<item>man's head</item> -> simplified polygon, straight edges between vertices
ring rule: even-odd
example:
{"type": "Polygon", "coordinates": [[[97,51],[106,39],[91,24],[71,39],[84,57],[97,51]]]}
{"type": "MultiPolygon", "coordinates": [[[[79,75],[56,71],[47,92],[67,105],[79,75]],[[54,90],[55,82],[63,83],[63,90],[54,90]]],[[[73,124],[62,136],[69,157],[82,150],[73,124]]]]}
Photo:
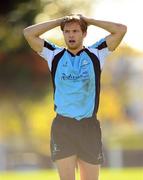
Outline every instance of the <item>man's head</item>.
{"type": "Polygon", "coordinates": [[[87,28],[88,26],[86,22],[82,19],[80,15],[76,15],[72,14],[71,15],[64,17],[66,18],[62,21],[61,26],[61,30],[64,31],[64,28],[67,23],[73,23],[71,22],[75,23],[78,23],[80,26],[83,33],[86,32],[87,32],[87,28]]]}
{"type": "Polygon", "coordinates": [[[67,15],[61,24],[61,29],[63,32],[64,37],[66,44],[69,49],[73,50],[80,49],[78,48],[82,47],[84,37],[86,36],[87,30],[87,23],[82,19],[80,15],[69,15],[68,17],[67,15]]]}

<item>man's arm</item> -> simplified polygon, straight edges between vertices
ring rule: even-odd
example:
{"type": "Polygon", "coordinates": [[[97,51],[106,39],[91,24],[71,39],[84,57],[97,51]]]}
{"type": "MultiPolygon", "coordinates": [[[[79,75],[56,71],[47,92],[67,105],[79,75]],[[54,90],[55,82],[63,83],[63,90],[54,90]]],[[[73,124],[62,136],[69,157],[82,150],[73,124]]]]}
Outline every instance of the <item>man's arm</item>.
{"type": "Polygon", "coordinates": [[[115,50],[118,45],[119,45],[125,34],[127,30],[127,26],[121,24],[105,21],[96,20],[94,19],[85,17],[81,15],[81,19],[82,17],[88,24],[89,25],[93,25],[101,28],[111,33],[111,34],[106,37],[106,42],[109,49],[111,51],[115,50]]]}
{"type": "Polygon", "coordinates": [[[61,18],[53,20],[38,24],[30,26],[24,29],[23,32],[25,38],[28,42],[32,49],[38,52],[42,51],[42,49],[44,45],[44,40],[39,37],[41,35],[47,31],[48,31],[60,25],[63,20],[63,18],[61,18]]]}

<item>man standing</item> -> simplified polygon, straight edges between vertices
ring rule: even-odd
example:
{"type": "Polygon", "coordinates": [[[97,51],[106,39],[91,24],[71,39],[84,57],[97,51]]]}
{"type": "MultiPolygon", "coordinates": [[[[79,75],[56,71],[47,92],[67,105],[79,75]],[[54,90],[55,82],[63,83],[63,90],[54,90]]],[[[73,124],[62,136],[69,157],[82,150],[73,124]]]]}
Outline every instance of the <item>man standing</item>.
{"type": "Polygon", "coordinates": [[[111,51],[115,50],[118,45],[119,45],[128,28],[124,25],[111,22],[97,20],[95,19],[86,17],[82,15],[73,15],[75,14],[61,18],[52,20],[31,26],[24,29],[24,35],[30,46],[35,51],[47,61],[52,76],[54,91],[54,98],[55,110],[57,114],[53,122],[51,130],[51,155],[57,166],[59,174],[61,180],[75,180],[75,168],[77,163],[79,167],[81,180],[98,180],[100,165],[103,161],[101,135],[100,123],[97,119],[97,114],[99,102],[100,88],[100,76],[103,65],[106,58],[111,51]],[[92,25],[102,28],[110,33],[109,35],[98,42],[88,47],[83,46],[83,41],[87,33],[87,26],[92,25]],[[57,26],[61,27],[67,48],[59,47],[52,43],[40,38],[39,36],[57,26]]]}

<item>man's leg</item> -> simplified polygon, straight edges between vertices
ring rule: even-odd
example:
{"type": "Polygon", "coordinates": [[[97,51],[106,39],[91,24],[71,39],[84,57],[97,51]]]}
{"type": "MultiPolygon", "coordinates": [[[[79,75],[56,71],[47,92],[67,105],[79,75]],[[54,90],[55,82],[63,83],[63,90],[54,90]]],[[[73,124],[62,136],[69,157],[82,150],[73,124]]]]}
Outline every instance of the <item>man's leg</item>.
{"type": "Polygon", "coordinates": [[[75,155],[62,159],[56,161],[56,166],[57,166],[60,178],[60,180],[75,180],[75,170],[77,158],[76,155],[75,155]]]}
{"type": "Polygon", "coordinates": [[[81,180],[98,180],[99,177],[100,165],[98,165],[90,164],[86,162],[79,159],[78,158],[78,163],[80,171],[80,174],[81,180]]]}

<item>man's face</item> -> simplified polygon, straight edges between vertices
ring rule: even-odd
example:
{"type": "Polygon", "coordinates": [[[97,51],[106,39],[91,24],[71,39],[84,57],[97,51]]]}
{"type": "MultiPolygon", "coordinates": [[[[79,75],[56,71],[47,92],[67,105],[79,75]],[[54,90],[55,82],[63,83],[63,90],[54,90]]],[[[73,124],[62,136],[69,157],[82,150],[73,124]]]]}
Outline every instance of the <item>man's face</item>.
{"type": "Polygon", "coordinates": [[[63,33],[66,44],[68,48],[69,49],[74,50],[79,48],[82,47],[84,37],[86,36],[86,32],[83,33],[80,26],[77,22],[70,22],[72,23],[67,23],[64,28],[63,33]]]}

